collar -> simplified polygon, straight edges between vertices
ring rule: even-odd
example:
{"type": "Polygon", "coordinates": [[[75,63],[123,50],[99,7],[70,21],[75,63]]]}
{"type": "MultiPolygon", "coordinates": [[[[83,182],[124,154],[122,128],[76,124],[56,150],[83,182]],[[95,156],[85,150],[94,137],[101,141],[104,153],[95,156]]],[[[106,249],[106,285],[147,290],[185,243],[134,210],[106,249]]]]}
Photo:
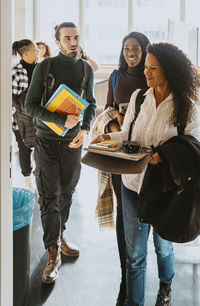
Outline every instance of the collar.
{"type": "MultiPolygon", "coordinates": [[[[155,100],[154,93],[154,88],[149,88],[144,95],[146,96],[147,95],[151,95],[155,100]]],[[[171,93],[166,97],[168,98],[166,98],[161,102],[163,103],[165,101],[172,101],[173,99],[173,94],[171,93]]]]}
{"type": "Polygon", "coordinates": [[[80,59],[76,57],[76,58],[69,57],[60,52],[59,53],[56,57],[63,62],[67,63],[74,64],[80,59]]]}

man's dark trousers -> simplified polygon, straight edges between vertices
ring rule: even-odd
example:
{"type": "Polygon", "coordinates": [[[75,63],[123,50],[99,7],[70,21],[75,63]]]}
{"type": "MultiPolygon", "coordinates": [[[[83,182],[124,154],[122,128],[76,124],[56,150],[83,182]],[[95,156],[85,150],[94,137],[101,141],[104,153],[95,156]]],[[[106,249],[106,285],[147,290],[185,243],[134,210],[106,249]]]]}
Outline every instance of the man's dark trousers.
{"type": "Polygon", "coordinates": [[[79,179],[81,166],[80,164],[81,154],[81,147],[74,149],[68,147],[70,141],[61,141],[45,139],[40,137],[36,137],[36,142],[34,154],[35,155],[36,169],[34,173],[36,177],[36,182],[39,195],[39,201],[41,213],[41,219],[44,232],[43,238],[45,249],[52,245],[57,245],[59,240],[60,230],[65,228],[65,224],[68,219],[70,208],[72,201],[72,196],[79,179]]]}

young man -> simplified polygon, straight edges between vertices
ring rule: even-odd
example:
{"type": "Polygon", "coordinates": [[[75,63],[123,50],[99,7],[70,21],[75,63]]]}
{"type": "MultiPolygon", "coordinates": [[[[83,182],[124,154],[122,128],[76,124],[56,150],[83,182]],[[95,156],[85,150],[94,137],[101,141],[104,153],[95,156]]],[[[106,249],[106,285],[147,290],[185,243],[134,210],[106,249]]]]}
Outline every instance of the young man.
{"type": "MultiPolygon", "coordinates": [[[[51,113],[42,106],[41,102],[44,90],[42,76],[42,63],[39,63],[34,72],[31,84],[27,94],[25,108],[28,115],[36,118],[37,124],[35,154],[36,168],[35,173],[37,186],[39,194],[39,201],[41,213],[41,219],[44,233],[43,238],[45,248],[48,249],[48,260],[42,278],[43,283],[51,283],[55,281],[58,276],[58,272],[61,262],[60,253],[69,256],[79,256],[79,249],[74,245],[66,240],[63,233],[65,229],[65,224],[68,220],[70,208],[72,201],[72,196],[80,176],[80,169],[81,147],[90,128],[90,124],[95,114],[96,102],[93,96],[93,70],[88,63],[89,76],[89,80],[87,85],[85,98],[90,103],[84,114],[82,123],[78,115],[70,115],[66,116],[56,113],[51,113]],[[43,120],[57,123],[65,125],[69,130],[64,137],[59,136],[43,123],[43,120]]],[[[77,28],[72,22],[64,22],[57,27],[55,32],[56,42],[60,49],[60,53],[56,56],[52,58],[50,72],[55,81],[53,90],[48,89],[47,94],[47,101],[56,90],[60,84],[65,84],[78,94],[81,95],[82,90],[81,85],[83,78],[83,65],[82,60],[77,57],[79,44],[79,37],[77,28]]]]}

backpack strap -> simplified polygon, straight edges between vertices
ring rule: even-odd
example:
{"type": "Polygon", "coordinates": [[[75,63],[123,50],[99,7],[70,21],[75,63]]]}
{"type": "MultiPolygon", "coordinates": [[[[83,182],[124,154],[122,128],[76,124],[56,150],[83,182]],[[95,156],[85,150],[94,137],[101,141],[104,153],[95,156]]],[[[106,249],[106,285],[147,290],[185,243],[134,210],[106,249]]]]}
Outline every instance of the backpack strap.
{"type": "MultiPolygon", "coordinates": [[[[47,89],[49,88],[50,90],[53,89],[55,83],[55,79],[53,75],[50,72],[51,65],[52,61],[52,58],[50,57],[48,58],[47,58],[41,62],[42,75],[42,79],[44,88],[44,91],[42,99],[42,105],[45,105],[47,101],[47,89]],[[49,77],[51,79],[50,84],[48,81],[49,77]]],[[[81,87],[83,90],[82,97],[85,93],[85,91],[88,86],[90,74],[89,67],[89,63],[88,65],[87,61],[81,59],[82,66],[83,70],[83,78],[81,82],[81,87]]]]}
{"type": "Polygon", "coordinates": [[[89,65],[87,61],[82,59],[80,59],[82,64],[83,72],[83,78],[81,83],[81,87],[83,91],[82,94],[82,96],[86,97],[86,90],[88,86],[90,75],[89,65]]]}
{"type": "Polygon", "coordinates": [[[113,96],[113,107],[116,109],[118,109],[118,107],[116,103],[116,98],[115,96],[117,87],[122,74],[122,71],[118,70],[113,70],[112,74],[111,78],[112,76],[112,80],[113,96]]]}
{"type": "Polygon", "coordinates": [[[136,97],[135,106],[135,111],[134,118],[130,125],[129,130],[128,139],[130,142],[132,130],[133,125],[137,118],[140,111],[141,106],[144,101],[145,97],[144,95],[149,88],[143,88],[145,89],[141,89],[138,93],[136,97]]]}
{"type": "Polygon", "coordinates": [[[41,62],[42,76],[42,80],[44,88],[44,91],[42,99],[42,105],[45,105],[46,101],[47,103],[47,98],[48,78],[50,75],[53,79],[51,80],[53,80],[53,84],[51,84],[51,86],[52,88],[55,82],[55,80],[53,76],[49,73],[50,71],[52,59],[51,57],[45,59],[41,62]]]}
{"type": "Polygon", "coordinates": [[[178,124],[174,126],[176,126],[178,135],[184,135],[184,131],[186,126],[186,123],[182,125],[178,124]]]}

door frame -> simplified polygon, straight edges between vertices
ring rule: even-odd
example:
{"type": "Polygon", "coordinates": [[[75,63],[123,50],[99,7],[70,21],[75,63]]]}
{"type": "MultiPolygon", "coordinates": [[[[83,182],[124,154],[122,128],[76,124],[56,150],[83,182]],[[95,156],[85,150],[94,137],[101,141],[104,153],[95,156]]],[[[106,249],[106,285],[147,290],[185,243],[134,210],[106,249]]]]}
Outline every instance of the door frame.
{"type": "Polygon", "coordinates": [[[12,21],[14,5],[13,4],[13,0],[0,0],[0,306],[13,306],[13,242],[12,219],[12,194],[11,171],[11,118],[12,110],[11,106],[12,104],[11,81],[12,63],[11,65],[12,53],[11,47],[12,39],[12,21]]]}

